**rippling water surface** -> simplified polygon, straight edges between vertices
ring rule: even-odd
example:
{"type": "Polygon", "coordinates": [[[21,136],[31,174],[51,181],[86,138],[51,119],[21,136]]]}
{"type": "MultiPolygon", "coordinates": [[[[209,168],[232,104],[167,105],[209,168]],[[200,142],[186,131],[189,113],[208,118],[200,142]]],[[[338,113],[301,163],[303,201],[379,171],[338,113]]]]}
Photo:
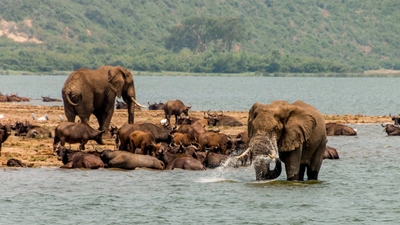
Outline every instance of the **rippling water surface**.
{"type": "MultiPolygon", "coordinates": [[[[387,136],[380,124],[352,124],[358,131],[358,137],[328,137],[328,145],[336,148],[341,158],[337,160],[324,160],[318,182],[286,182],[285,172],[276,181],[256,182],[252,166],[237,168],[221,168],[198,172],[178,170],[168,171],[137,170],[127,171],[106,169],[94,170],[65,170],[57,168],[5,168],[0,171],[0,205],[1,209],[0,224],[205,224],[397,224],[400,219],[399,188],[400,166],[400,138],[387,136]]],[[[230,110],[248,110],[255,101],[267,102],[277,99],[295,100],[302,99],[311,103],[325,113],[340,113],[383,115],[398,112],[394,91],[395,78],[270,78],[254,77],[250,78],[234,77],[139,77],[136,81],[139,102],[158,101],[179,98],[191,104],[199,110],[215,109],[230,110]]],[[[15,78],[0,76],[3,93],[17,92],[21,95],[39,98],[42,94],[57,98],[65,77],[50,78],[45,76],[19,76],[15,78]],[[39,79],[43,88],[37,88],[32,80],[32,88],[15,84],[14,79],[39,79]],[[56,83],[45,83],[52,79],[57,79],[56,83]]],[[[38,99],[37,104],[42,104],[38,99]]]]}
{"type": "MultiPolygon", "coordinates": [[[[349,114],[380,115],[399,114],[398,91],[399,78],[332,78],[310,77],[232,77],[180,76],[134,76],[137,98],[139,102],[145,105],[149,102],[165,102],[171,99],[180,99],[186,104],[192,104],[192,110],[233,110],[248,111],[255,102],[269,103],[274,100],[280,99],[292,102],[300,99],[313,105],[323,113],[330,114],[349,114]]],[[[25,104],[57,104],[62,105],[62,103],[43,103],[41,96],[47,96],[61,98],[61,89],[67,76],[24,76],[0,76],[1,87],[0,91],[4,94],[18,93],[18,95],[34,98],[31,102],[25,104]]]]}

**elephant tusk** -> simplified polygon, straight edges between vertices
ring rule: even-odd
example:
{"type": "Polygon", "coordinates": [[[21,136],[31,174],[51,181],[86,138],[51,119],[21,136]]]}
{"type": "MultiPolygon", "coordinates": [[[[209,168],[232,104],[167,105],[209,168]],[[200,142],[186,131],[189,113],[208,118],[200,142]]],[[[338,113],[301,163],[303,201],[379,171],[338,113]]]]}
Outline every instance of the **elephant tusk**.
{"type": "Polygon", "coordinates": [[[138,103],[135,99],[136,98],[131,97],[132,102],[133,102],[137,105],[142,108],[147,108],[147,106],[142,105],[138,103]]]}
{"type": "Polygon", "coordinates": [[[245,152],[244,151],[241,155],[234,157],[237,159],[239,159],[243,157],[248,154],[248,152],[252,149],[250,148],[251,147],[247,148],[245,152]]]}

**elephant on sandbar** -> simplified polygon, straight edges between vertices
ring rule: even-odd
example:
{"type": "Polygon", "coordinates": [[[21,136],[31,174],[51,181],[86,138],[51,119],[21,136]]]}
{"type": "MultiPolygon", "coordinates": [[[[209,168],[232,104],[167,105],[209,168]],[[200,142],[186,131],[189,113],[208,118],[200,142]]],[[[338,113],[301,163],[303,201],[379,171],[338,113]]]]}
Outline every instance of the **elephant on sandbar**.
{"type": "Polygon", "coordinates": [[[250,140],[248,149],[244,153],[236,158],[240,158],[250,152],[253,158],[253,163],[256,174],[256,180],[268,180],[277,178],[281,172],[281,161],[285,163],[287,180],[294,180],[303,181],[306,172],[308,180],[317,180],[319,171],[323,161],[323,157],[326,147],[326,141],[325,122],[321,113],[312,106],[300,100],[291,104],[285,101],[279,100],[268,104],[262,104],[256,101],[249,111],[248,122],[248,133],[250,140]],[[275,168],[271,170],[269,164],[275,160],[275,168]]]}
{"type": "Polygon", "coordinates": [[[83,123],[89,123],[90,114],[94,114],[98,121],[100,131],[108,131],[112,116],[114,112],[114,108],[116,97],[122,98],[128,104],[128,123],[134,123],[134,112],[135,104],[141,107],[147,107],[137,103],[136,98],[135,87],[133,77],[131,73],[128,69],[118,66],[103,66],[95,70],[84,68],[74,71],[66,80],[62,89],[62,96],[64,105],[64,109],[68,122],[75,122],[75,116],[78,116],[83,123]]]}

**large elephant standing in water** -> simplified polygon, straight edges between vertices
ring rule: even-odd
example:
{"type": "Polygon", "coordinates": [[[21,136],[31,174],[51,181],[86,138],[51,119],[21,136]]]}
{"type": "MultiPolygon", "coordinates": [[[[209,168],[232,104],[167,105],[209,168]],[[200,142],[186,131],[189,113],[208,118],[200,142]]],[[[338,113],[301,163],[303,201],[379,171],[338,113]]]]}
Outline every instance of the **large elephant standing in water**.
{"type": "Polygon", "coordinates": [[[99,130],[107,132],[114,112],[114,106],[116,97],[122,98],[128,104],[128,123],[134,123],[134,112],[135,104],[141,107],[147,107],[137,103],[133,77],[131,73],[128,69],[118,66],[103,66],[95,70],[83,68],[73,72],[66,80],[62,89],[62,96],[64,104],[64,111],[69,122],[74,122],[77,115],[80,118],[81,122],[89,123],[90,114],[94,114],[98,121],[99,125],[99,130]]]}
{"type": "Polygon", "coordinates": [[[255,103],[249,111],[248,123],[249,147],[239,158],[245,155],[250,151],[253,157],[253,163],[255,170],[257,180],[267,180],[277,178],[281,172],[281,161],[285,163],[285,167],[287,176],[287,180],[304,180],[304,175],[306,171],[308,180],[317,180],[319,171],[323,160],[323,156],[326,146],[326,139],[325,122],[323,116],[312,106],[302,101],[297,101],[291,104],[285,101],[275,101],[269,104],[255,103]],[[271,170],[269,164],[275,160],[275,168],[271,170]]]}

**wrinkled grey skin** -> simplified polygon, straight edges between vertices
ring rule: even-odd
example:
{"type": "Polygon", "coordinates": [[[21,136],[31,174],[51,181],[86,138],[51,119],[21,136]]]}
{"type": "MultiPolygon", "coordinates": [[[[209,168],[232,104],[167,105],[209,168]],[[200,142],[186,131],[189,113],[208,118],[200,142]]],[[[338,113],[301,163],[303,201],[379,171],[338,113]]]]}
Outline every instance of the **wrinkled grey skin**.
{"type": "Polygon", "coordinates": [[[116,97],[122,98],[128,104],[128,123],[134,123],[134,112],[135,104],[144,107],[136,102],[136,98],[134,82],[132,74],[128,69],[118,66],[103,66],[95,70],[91,70],[84,68],[73,72],[66,80],[62,89],[62,95],[64,106],[64,111],[69,122],[75,122],[75,116],[78,116],[83,123],[89,123],[90,114],[94,114],[98,121],[99,125],[99,130],[107,132],[114,110],[114,106],[116,97]]]}
{"type": "Polygon", "coordinates": [[[285,163],[285,167],[287,176],[287,180],[304,180],[304,174],[307,173],[308,180],[317,180],[319,171],[323,160],[323,156],[326,146],[326,141],[325,122],[323,117],[315,108],[308,104],[301,101],[297,101],[291,104],[285,101],[275,101],[269,104],[255,103],[249,111],[248,124],[248,130],[250,141],[248,151],[250,151],[254,160],[253,164],[255,169],[257,180],[265,180],[278,178],[281,168],[279,160],[285,163]],[[276,167],[272,170],[269,169],[269,163],[274,160],[276,161],[276,167]]]}

